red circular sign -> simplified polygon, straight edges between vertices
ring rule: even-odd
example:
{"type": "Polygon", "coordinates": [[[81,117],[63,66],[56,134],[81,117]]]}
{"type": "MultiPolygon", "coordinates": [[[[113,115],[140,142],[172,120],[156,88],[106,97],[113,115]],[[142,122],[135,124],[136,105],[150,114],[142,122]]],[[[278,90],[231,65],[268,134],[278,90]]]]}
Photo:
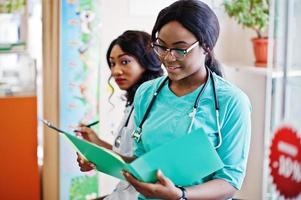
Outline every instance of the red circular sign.
{"type": "Polygon", "coordinates": [[[301,140],[296,131],[291,128],[285,125],[276,131],[270,148],[270,155],[269,166],[271,170],[271,175],[278,191],[282,195],[286,198],[296,198],[301,192],[301,140]]]}

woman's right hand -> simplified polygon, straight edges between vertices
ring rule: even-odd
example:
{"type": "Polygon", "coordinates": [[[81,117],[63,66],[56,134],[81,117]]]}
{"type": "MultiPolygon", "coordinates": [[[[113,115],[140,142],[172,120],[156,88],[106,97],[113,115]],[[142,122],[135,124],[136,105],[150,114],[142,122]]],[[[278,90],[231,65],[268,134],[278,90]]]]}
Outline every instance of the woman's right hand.
{"type": "Polygon", "coordinates": [[[94,164],[86,160],[78,153],[77,154],[77,161],[80,168],[80,171],[85,172],[93,170],[96,168],[94,164]]]}
{"type": "Polygon", "coordinates": [[[87,127],[83,124],[80,124],[79,128],[75,130],[75,132],[82,136],[84,139],[95,144],[99,144],[100,142],[100,140],[96,133],[93,129],[87,127]]]}
{"type": "Polygon", "coordinates": [[[97,136],[96,132],[93,131],[93,129],[87,127],[83,124],[80,124],[79,128],[74,131],[77,133],[84,138],[84,139],[97,145],[103,147],[107,149],[112,150],[112,145],[101,139],[97,136]]]}

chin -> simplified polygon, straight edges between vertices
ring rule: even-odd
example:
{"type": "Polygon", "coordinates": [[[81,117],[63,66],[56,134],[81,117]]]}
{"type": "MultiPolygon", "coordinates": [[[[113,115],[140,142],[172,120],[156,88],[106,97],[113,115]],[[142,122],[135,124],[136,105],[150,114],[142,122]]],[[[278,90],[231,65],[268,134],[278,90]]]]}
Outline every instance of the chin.
{"type": "Polygon", "coordinates": [[[168,74],[169,79],[172,81],[178,81],[184,78],[186,77],[181,76],[183,75],[173,74],[168,74]]]}
{"type": "Polygon", "coordinates": [[[127,90],[131,87],[129,87],[125,85],[118,85],[118,87],[122,90],[127,90]]]}

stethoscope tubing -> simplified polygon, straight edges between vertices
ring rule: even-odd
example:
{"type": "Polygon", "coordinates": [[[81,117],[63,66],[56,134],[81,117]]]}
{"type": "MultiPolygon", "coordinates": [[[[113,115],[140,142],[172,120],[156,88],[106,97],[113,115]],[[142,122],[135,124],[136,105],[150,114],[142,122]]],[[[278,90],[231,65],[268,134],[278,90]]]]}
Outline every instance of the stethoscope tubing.
{"type": "MultiPolygon", "coordinates": [[[[216,121],[218,132],[218,144],[213,148],[218,149],[222,144],[222,137],[220,129],[219,114],[219,107],[217,94],[216,90],[215,83],[213,76],[213,73],[206,66],[207,74],[207,78],[205,83],[201,90],[198,94],[196,99],[194,103],[193,110],[189,115],[192,119],[190,124],[188,128],[188,133],[190,133],[193,125],[194,123],[195,117],[200,99],[201,96],[205,90],[209,82],[209,80],[211,80],[213,89],[215,106],[216,116],[216,121]]],[[[140,141],[142,133],[142,127],[145,121],[148,116],[151,109],[159,93],[169,78],[167,77],[166,77],[155,92],[151,101],[147,108],[147,109],[137,129],[132,133],[132,137],[138,142],[140,141]]]]}

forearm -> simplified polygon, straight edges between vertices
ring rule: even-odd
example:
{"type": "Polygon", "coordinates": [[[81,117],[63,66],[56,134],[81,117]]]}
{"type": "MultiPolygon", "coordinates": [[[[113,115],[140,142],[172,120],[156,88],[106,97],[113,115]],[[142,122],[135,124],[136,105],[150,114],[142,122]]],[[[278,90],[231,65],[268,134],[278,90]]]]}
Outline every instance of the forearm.
{"type": "MultiPolygon", "coordinates": [[[[110,150],[113,151],[113,146],[105,141],[100,139],[96,142],[94,143],[100,146],[110,150]]],[[[122,157],[122,158],[125,162],[129,163],[136,159],[136,157],[132,156],[134,157],[130,157],[124,156],[122,155],[117,153],[118,152],[114,152],[116,153],[121,157],[122,157]]]]}
{"type": "Polygon", "coordinates": [[[112,150],[112,145],[103,140],[99,139],[98,140],[94,142],[96,144],[109,150],[112,150]]]}
{"type": "Polygon", "coordinates": [[[224,180],[220,179],[215,179],[199,185],[198,185],[186,188],[187,192],[188,199],[191,200],[201,200],[205,199],[208,200],[212,199],[216,200],[221,199],[228,199],[233,197],[235,192],[238,190],[235,188],[230,184],[224,180]]]}
{"type": "Polygon", "coordinates": [[[135,160],[137,158],[135,156],[131,157],[123,156],[119,154],[118,155],[122,157],[123,160],[127,163],[129,163],[135,160]]]}
{"type": "MultiPolygon", "coordinates": [[[[109,150],[113,151],[113,146],[110,144],[103,140],[98,138],[97,140],[92,143],[94,143],[109,150]]],[[[127,157],[117,153],[116,151],[115,154],[116,152],[121,158],[122,156],[122,158],[125,162],[129,163],[136,159],[136,157],[132,156],[134,157],[127,157]]]]}

